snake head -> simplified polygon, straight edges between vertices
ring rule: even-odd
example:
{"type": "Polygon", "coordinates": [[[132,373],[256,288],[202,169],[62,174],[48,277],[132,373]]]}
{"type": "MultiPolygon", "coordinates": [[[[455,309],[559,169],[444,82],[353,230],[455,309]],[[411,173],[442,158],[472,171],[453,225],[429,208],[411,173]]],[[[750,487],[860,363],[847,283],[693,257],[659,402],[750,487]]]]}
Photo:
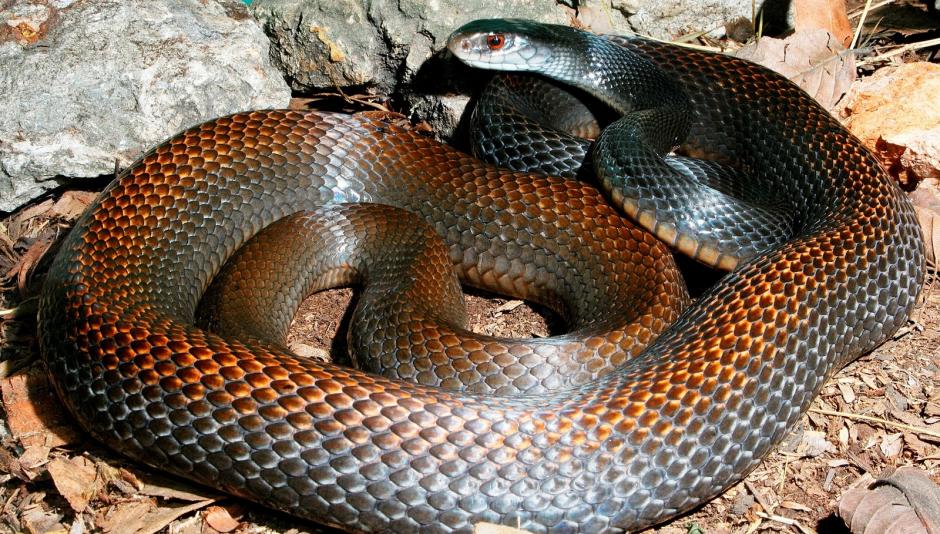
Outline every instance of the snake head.
{"type": "Polygon", "coordinates": [[[452,33],[448,40],[447,47],[456,57],[469,66],[494,70],[511,71],[542,71],[551,61],[555,52],[565,49],[560,45],[566,37],[574,37],[576,30],[564,26],[548,25],[520,19],[481,19],[466,24],[452,33]]]}

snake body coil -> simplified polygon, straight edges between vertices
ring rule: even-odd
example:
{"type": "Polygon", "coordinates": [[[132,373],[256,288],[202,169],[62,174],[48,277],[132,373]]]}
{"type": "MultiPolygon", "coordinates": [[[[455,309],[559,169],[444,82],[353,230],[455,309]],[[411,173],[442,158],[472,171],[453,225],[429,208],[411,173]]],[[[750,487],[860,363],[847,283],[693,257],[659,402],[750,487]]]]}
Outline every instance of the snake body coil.
{"type": "MultiPolygon", "coordinates": [[[[906,320],[922,283],[923,247],[911,206],[871,154],[807,95],[776,74],[741,60],[638,39],[612,38],[608,41],[652,64],[684,88],[693,109],[686,145],[692,149],[717,143],[719,155],[742,163],[771,194],[784,200],[794,234],[743,261],[644,351],[582,384],[537,397],[489,397],[392,380],[351,369],[301,359],[260,341],[223,338],[192,326],[197,302],[215,273],[240,245],[278,218],[329,204],[367,201],[400,206],[428,221],[442,237],[465,280],[551,303],[572,272],[598,272],[612,232],[653,255],[652,273],[672,266],[658,243],[624,223],[596,190],[573,181],[500,171],[414,133],[384,117],[289,111],[252,112],[221,118],[182,132],[147,154],[109,186],[66,238],[49,274],[40,307],[40,346],[58,391],[81,425],[103,442],[142,462],[297,515],[353,530],[466,531],[483,519],[539,530],[617,531],[641,528],[692,508],[745,476],[798,419],[829,375],[894,332],[906,320]]],[[[685,298],[672,275],[664,274],[661,289],[636,301],[637,332],[653,337],[685,298]]],[[[630,184],[604,183],[612,196],[656,230],[670,232],[650,216],[672,210],[659,190],[652,201],[626,198],[630,184]]]]}

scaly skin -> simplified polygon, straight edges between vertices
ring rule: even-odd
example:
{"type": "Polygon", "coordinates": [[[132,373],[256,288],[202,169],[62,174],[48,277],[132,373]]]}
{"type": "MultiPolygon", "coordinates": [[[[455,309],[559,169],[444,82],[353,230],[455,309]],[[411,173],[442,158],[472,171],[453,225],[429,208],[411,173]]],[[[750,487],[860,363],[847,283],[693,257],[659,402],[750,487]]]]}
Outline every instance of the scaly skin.
{"type": "Polygon", "coordinates": [[[110,185],[65,241],[49,273],[40,308],[40,346],[58,391],[81,424],[100,440],[140,461],[278,509],[351,530],[468,532],[476,521],[494,521],[534,530],[599,532],[639,529],[695,507],[742,478],[786,434],[833,372],[884,339],[906,321],[923,281],[923,243],[910,204],[868,151],[804,93],[778,76],[744,61],[640,40],[614,40],[679,80],[694,105],[688,144],[719,138],[719,152],[763,169],[760,179],[793,208],[795,235],[740,265],[683,314],[645,351],[584,385],[543,396],[489,398],[390,380],[355,370],[302,360],[273,347],[222,338],[191,326],[195,303],[221,264],[244,241],[280,216],[334,202],[379,201],[406,208],[433,224],[468,281],[502,286],[531,299],[554,300],[573,271],[604,261],[608,233],[635,237],[635,251],[654,254],[643,262],[666,282],[637,301],[637,331],[651,337],[683,295],[660,245],[622,222],[594,189],[565,180],[500,172],[380,118],[291,111],[252,112],[219,119],[183,132],[142,158],[110,185]]]}

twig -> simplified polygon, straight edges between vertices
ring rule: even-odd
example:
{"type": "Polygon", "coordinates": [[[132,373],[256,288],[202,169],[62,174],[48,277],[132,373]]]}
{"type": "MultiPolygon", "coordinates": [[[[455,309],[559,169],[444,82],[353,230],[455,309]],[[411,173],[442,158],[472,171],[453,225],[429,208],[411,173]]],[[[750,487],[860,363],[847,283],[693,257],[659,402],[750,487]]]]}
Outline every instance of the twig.
{"type": "Polygon", "coordinates": [[[859,11],[855,11],[852,13],[848,14],[848,18],[852,19],[864,14],[866,9],[871,10],[877,9],[886,5],[890,4],[894,2],[894,0],[883,0],[871,5],[870,8],[866,5],[866,7],[859,11]]]}
{"type": "Polygon", "coordinates": [[[757,512],[758,516],[766,519],[796,528],[798,530],[804,534],[816,534],[814,531],[802,525],[799,521],[782,516],[772,514],[768,514],[761,512],[757,512]]]}
{"type": "Polygon", "coordinates": [[[755,499],[764,511],[769,514],[773,512],[773,508],[756,489],[751,482],[745,481],[744,483],[746,488],[751,492],[755,499]]]}
{"type": "Polygon", "coordinates": [[[861,17],[857,25],[853,38],[849,47],[849,49],[855,49],[856,47],[868,13],[871,7],[871,0],[866,0],[864,8],[861,14],[861,17]]]}
{"type": "Polygon", "coordinates": [[[936,431],[926,428],[895,422],[880,418],[858,414],[830,410],[811,408],[810,412],[831,416],[841,417],[850,419],[876,423],[895,428],[933,437],[940,439],[940,431],[936,431]]]}
{"type": "Polygon", "coordinates": [[[666,40],[657,38],[650,35],[640,34],[643,37],[647,39],[660,42],[700,51],[715,52],[722,52],[725,50],[719,47],[694,44],[681,41],[687,37],[696,38],[708,32],[702,32],[697,34],[691,34],[688,36],[681,36],[674,40],[666,40]]]}
{"type": "Polygon", "coordinates": [[[889,52],[873,57],[865,59],[859,62],[859,65],[870,64],[878,62],[904,53],[909,51],[940,45],[940,37],[919,42],[907,44],[889,52]]]}

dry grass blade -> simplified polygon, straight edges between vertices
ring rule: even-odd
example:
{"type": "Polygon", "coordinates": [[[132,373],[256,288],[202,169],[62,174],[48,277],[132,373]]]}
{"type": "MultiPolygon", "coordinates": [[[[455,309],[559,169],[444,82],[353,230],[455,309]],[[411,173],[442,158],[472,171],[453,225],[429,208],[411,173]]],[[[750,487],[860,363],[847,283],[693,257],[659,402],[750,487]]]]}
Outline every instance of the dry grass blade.
{"type": "Polygon", "coordinates": [[[815,534],[817,532],[801,524],[799,521],[782,516],[761,512],[757,512],[757,516],[767,520],[789,526],[804,534],[815,534]]]}
{"type": "Polygon", "coordinates": [[[868,65],[886,61],[891,58],[905,53],[935,46],[940,46],[940,38],[935,38],[918,42],[901,45],[886,52],[860,61],[858,65],[868,65]]]}
{"type": "Polygon", "coordinates": [[[892,421],[881,418],[832,410],[828,410],[815,408],[811,408],[808,412],[825,415],[879,424],[885,426],[909,431],[918,434],[935,438],[940,439],[940,431],[936,431],[928,428],[905,424],[892,421]]]}
{"type": "Polygon", "coordinates": [[[854,11],[848,14],[848,16],[850,19],[859,17],[863,15],[868,11],[875,10],[890,4],[894,3],[895,0],[883,0],[877,3],[867,4],[860,9],[854,11]]]}
{"type": "Polygon", "coordinates": [[[854,49],[857,47],[860,36],[866,19],[869,12],[871,8],[872,0],[866,0],[866,2],[862,12],[851,42],[849,49],[854,49]]]}
{"type": "Polygon", "coordinates": [[[312,94],[306,97],[292,98],[290,105],[290,109],[305,109],[311,107],[311,105],[331,100],[342,99],[347,105],[356,106],[348,111],[355,111],[355,107],[367,107],[384,112],[392,112],[389,108],[376,100],[386,100],[386,97],[379,95],[368,95],[364,94],[348,95],[337,88],[337,92],[324,92],[312,94]]]}

